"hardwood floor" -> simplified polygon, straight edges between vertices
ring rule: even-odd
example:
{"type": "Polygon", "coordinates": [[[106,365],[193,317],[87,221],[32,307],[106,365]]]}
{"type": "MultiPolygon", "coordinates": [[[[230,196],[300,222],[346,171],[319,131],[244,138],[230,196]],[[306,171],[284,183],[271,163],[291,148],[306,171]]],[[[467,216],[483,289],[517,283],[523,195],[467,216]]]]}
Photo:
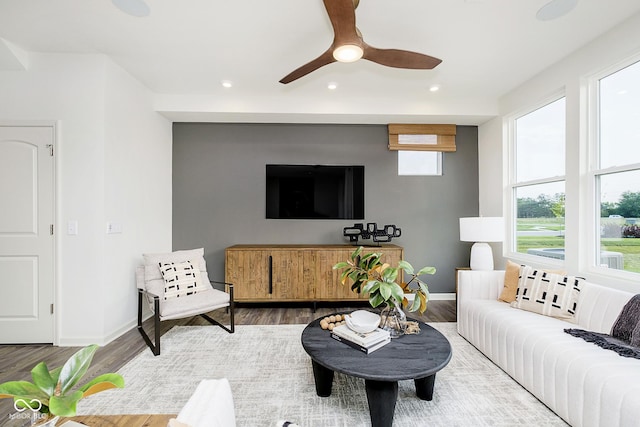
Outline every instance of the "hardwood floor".
{"type": "MultiPolygon", "coordinates": [[[[50,345],[0,345],[0,383],[12,380],[31,380],[30,371],[38,363],[44,360],[50,369],[60,366],[80,347],[58,347],[50,345]]],[[[325,303],[319,305],[314,313],[309,304],[299,304],[283,306],[259,305],[237,305],[235,312],[236,325],[250,325],[305,324],[317,318],[336,312],[347,312],[368,306],[364,303],[358,306],[338,306],[325,303]]],[[[115,372],[135,356],[147,347],[138,331],[134,328],[97,351],[87,377],[88,378],[107,372],[115,372]]],[[[410,317],[427,322],[456,322],[456,301],[429,301],[427,312],[423,315],[411,312],[410,317]]],[[[161,322],[161,335],[176,325],[210,325],[207,321],[198,316],[193,318],[161,322]]],[[[12,399],[0,399],[0,426],[9,426],[9,415],[15,412],[12,399]]],[[[226,325],[228,317],[222,309],[210,316],[226,325]]],[[[153,324],[150,319],[145,322],[145,331],[152,332],[153,324]]]]}

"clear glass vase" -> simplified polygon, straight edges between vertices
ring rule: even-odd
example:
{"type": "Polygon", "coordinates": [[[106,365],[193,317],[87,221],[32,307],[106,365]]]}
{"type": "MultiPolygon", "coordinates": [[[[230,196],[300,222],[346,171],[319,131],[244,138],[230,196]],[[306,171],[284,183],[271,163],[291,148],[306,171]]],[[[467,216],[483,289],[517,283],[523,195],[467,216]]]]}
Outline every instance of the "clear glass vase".
{"type": "Polygon", "coordinates": [[[406,322],[406,316],[399,304],[387,304],[382,310],[380,315],[381,317],[380,327],[385,330],[389,331],[391,338],[397,338],[405,334],[406,322]]]}

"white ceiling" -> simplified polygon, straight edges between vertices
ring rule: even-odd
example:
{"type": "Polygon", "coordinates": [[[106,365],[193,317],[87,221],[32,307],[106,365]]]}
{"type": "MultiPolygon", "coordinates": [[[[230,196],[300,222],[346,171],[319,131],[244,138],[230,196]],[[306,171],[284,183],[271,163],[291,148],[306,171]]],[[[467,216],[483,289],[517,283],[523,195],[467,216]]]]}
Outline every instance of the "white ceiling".
{"type": "MultiPolygon", "coordinates": [[[[172,120],[223,121],[350,122],[442,122],[448,118],[459,124],[479,124],[497,113],[497,100],[550,65],[640,11],[639,0],[579,0],[577,7],[567,15],[551,21],[537,21],[536,12],[550,0],[361,0],[356,13],[356,22],[367,43],[376,47],[411,50],[437,57],[444,61],[433,70],[408,70],[385,67],[363,60],[351,64],[333,63],[287,85],[277,82],[286,74],[323,53],[333,41],[332,29],[321,0],[146,0],[152,14],[139,19],[125,14],[107,0],[0,0],[0,38],[28,52],[104,53],[156,94],[156,108],[172,120]],[[232,80],[233,88],[222,88],[221,80],[232,80]],[[338,83],[337,90],[326,89],[329,81],[338,83]],[[434,83],[442,88],[436,93],[428,91],[434,83]]],[[[0,49],[0,67],[9,61],[6,50],[0,49]]]]}

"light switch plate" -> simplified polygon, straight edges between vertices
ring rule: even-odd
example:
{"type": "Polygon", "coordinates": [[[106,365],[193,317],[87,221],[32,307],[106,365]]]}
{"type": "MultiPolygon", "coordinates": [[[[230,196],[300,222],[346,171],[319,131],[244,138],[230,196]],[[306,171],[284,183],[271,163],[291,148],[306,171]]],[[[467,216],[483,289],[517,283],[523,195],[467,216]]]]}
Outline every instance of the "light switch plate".
{"type": "Polygon", "coordinates": [[[118,222],[108,222],[107,225],[107,234],[118,234],[122,233],[122,223],[118,222]]]}
{"type": "Polygon", "coordinates": [[[78,221],[76,220],[69,220],[67,226],[67,234],[70,235],[77,235],[78,233],[78,221]]]}

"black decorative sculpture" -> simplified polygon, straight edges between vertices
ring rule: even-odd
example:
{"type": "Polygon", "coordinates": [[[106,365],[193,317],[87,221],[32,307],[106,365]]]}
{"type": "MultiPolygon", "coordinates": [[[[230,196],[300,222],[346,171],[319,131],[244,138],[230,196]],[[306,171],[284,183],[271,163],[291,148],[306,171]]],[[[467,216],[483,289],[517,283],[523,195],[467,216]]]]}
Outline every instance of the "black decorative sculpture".
{"type": "Polygon", "coordinates": [[[347,236],[354,245],[358,243],[359,238],[366,239],[372,239],[375,243],[391,242],[392,238],[396,238],[401,236],[401,229],[393,225],[384,225],[383,229],[378,229],[377,223],[367,223],[365,228],[363,223],[357,223],[350,227],[345,227],[343,230],[343,236],[347,236]]]}

